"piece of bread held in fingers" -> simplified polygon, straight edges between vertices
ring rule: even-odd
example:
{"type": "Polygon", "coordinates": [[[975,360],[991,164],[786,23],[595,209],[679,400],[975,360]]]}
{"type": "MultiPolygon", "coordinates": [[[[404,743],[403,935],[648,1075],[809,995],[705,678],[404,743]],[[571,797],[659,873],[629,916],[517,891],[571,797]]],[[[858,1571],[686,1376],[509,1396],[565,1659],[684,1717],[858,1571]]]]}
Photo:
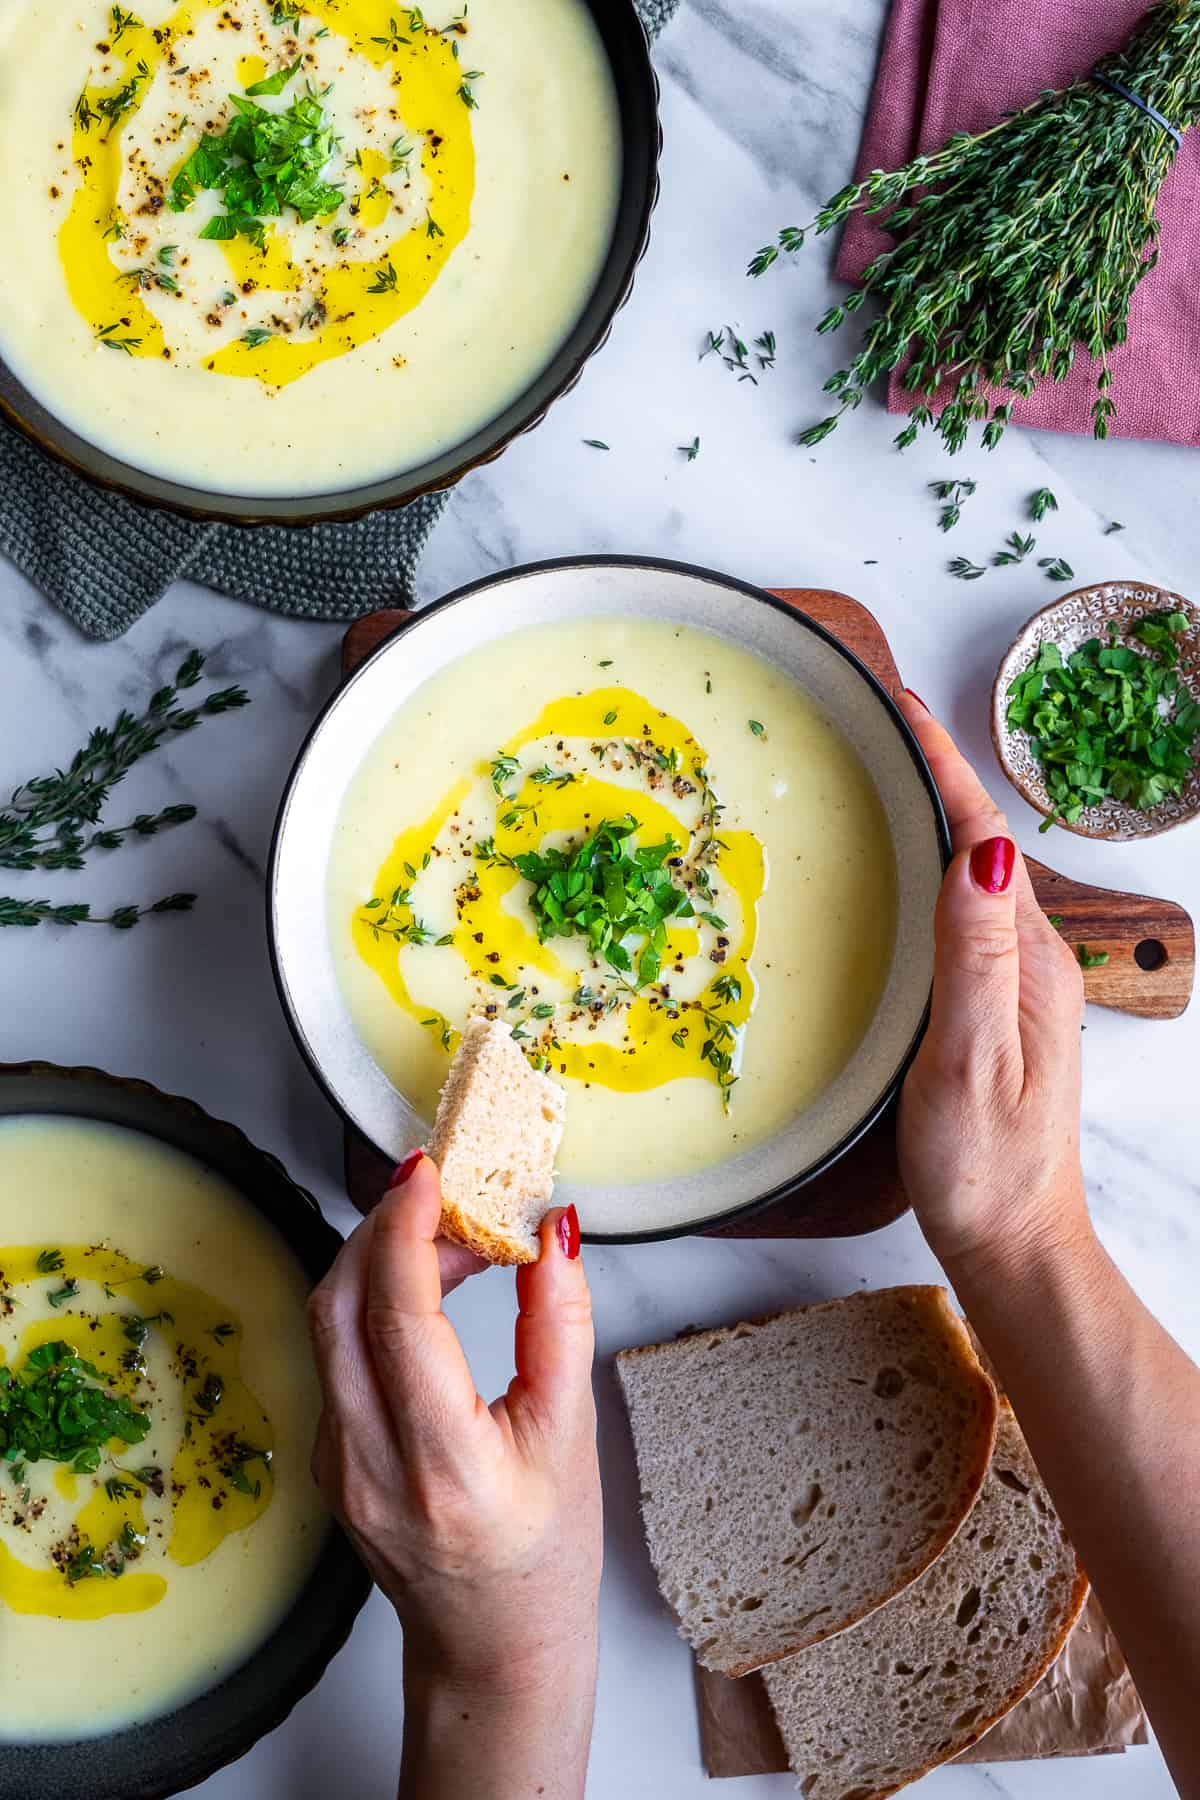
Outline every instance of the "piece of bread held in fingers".
{"type": "Polygon", "coordinates": [[[440,1231],[495,1264],[533,1263],[539,1257],[539,1227],[553,1197],[554,1165],[565,1121],[565,1093],[556,1081],[532,1068],[505,1022],[477,1017],[469,1020],[442,1091],[428,1153],[440,1171],[443,1207],[440,1231]]]}

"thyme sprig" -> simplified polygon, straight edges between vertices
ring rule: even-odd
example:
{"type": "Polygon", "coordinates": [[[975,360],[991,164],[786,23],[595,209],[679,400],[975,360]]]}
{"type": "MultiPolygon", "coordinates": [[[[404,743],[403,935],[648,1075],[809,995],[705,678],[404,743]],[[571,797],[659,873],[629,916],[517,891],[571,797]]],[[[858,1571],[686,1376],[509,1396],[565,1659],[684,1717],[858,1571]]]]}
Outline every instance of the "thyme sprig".
{"type": "MultiPolygon", "coordinates": [[[[857,213],[881,219],[892,239],[845,298],[829,308],[815,329],[834,332],[871,297],[879,306],[856,357],[824,383],[838,409],[800,434],[800,444],[816,446],[861,402],[872,382],[895,371],[915,404],[895,444],[905,449],[928,427],[954,452],[978,423],[987,449],[998,445],[1018,399],[1030,396],[1042,381],[1065,381],[1081,350],[1097,364],[1092,420],[1095,437],[1107,438],[1116,413],[1109,356],[1126,341],[1132,294],[1157,260],[1160,230],[1154,205],[1176,155],[1176,140],[1119,93],[1088,75],[1061,92],[1044,92],[1031,104],[978,134],[957,133],[940,149],[893,171],[877,170],[834,195],[806,228],[787,227],[751,260],[748,273],[756,276],[857,213]]],[[[1200,11],[1192,0],[1160,0],[1124,49],[1102,60],[1094,73],[1152,102],[1182,133],[1200,118],[1200,11]]]]}
{"type": "Polygon", "coordinates": [[[156,814],[140,814],[128,825],[87,834],[86,827],[96,825],[112,790],[140,760],[170,739],[191,730],[207,720],[248,705],[249,697],[239,685],[212,692],[194,706],[179,705],[180,694],[196,686],[203,673],[205,656],[193,649],[179,666],[173,682],[155,691],[140,716],[123,709],[111,726],[95,729],[67,767],[28,781],[15,789],[6,808],[0,809],[0,868],[23,870],[81,867],[90,849],[116,849],[128,833],[144,838],[194,817],[194,807],[169,807],[156,814]]]}
{"type": "Polygon", "coordinates": [[[104,924],[119,930],[131,929],[147,916],[171,912],[186,912],[192,909],[197,898],[196,894],[180,892],[168,895],[146,907],[131,904],[118,906],[108,913],[95,914],[88,903],[56,904],[44,899],[25,900],[9,896],[0,896],[0,927],[35,927],[44,923],[72,926],[83,924],[104,924]]]}

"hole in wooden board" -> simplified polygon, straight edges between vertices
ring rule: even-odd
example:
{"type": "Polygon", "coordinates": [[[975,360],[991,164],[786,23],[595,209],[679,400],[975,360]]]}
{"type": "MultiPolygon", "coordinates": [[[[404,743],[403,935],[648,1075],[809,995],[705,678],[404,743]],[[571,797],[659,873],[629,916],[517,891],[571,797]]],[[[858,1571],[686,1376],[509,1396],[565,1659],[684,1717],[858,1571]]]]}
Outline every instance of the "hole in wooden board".
{"type": "Polygon", "coordinates": [[[1148,938],[1139,942],[1134,949],[1134,959],[1139,968],[1147,972],[1154,972],[1163,967],[1169,958],[1165,945],[1158,939],[1148,938]]]}

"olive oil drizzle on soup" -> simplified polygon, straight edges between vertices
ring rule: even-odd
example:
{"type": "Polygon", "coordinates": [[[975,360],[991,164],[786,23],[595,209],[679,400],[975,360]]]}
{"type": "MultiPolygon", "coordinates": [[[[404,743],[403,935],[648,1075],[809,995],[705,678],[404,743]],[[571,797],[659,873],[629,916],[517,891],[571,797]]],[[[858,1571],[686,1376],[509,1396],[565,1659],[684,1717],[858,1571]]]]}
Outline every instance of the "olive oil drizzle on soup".
{"type": "Polygon", "coordinates": [[[27,1239],[0,1247],[0,1655],[0,1740],[87,1734],[161,1713],[229,1672],[274,1626],[296,1594],[323,1541],[325,1520],[306,1468],[317,1406],[304,1329],[305,1282],[286,1247],[230,1187],[193,1161],[135,1133],[82,1121],[0,1122],[0,1211],[7,1232],[27,1239]]]}
{"type": "Polygon", "coordinates": [[[34,393],[85,436],[150,471],[232,492],[306,494],[396,473],[456,444],[501,412],[550,361],[583,309],[610,243],[622,162],[615,92],[603,48],[583,0],[483,0],[418,9],[373,0],[198,0],[124,8],[90,0],[10,0],[0,19],[0,164],[5,168],[11,230],[24,252],[1,276],[0,349],[34,393]]]}
{"type": "Polygon", "coordinates": [[[874,1015],[890,965],[897,907],[894,856],[881,801],[854,750],[792,680],[713,634],[648,621],[594,620],[522,631],[469,654],[418,691],[385,730],[355,777],[340,818],[330,863],[329,908],[334,958],[355,1026],[383,1070],[427,1120],[467,1016],[481,1010],[512,1025],[530,1057],[567,1084],[569,1109],[559,1168],[580,1182],[649,1180],[705,1168],[766,1139],[813,1102],[848,1062],[874,1015]],[[632,926],[615,951],[605,935],[612,921],[632,926]],[[559,866],[573,858],[590,864],[586,875],[559,866]]]}

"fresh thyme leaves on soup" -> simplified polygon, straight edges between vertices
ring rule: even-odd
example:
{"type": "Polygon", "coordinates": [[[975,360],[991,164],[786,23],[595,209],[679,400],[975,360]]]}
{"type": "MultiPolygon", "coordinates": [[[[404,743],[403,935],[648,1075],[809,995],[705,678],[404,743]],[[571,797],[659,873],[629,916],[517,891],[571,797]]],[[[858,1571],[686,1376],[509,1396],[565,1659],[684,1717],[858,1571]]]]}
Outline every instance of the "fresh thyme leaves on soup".
{"type": "Polygon", "coordinates": [[[239,493],[311,493],[393,474],[461,442],[510,404],[553,358],[586,304],[611,240],[622,161],[615,91],[604,50],[583,0],[484,0],[417,9],[382,0],[315,0],[292,7],[265,0],[154,0],[132,12],[94,0],[10,0],[0,20],[0,163],[6,170],[10,229],[23,254],[0,278],[0,350],[36,397],[102,448],[158,474],[239,493]]]}
{"type": "Polygon", "coordinates": [[[566,1082],[569,1114],[559,1167],[574,1180],[635,1181],[704,1168],[761,1142],[814,1102],[850,1061],[874,1014],[891,964],[897,884],[889,829],[875,788],[851,745],[790,678],[711,633],[644,620],[594,620],[526,629],[472,652],[426,684],[398,712],[356,774],[336,831],[329,876],[330,930],[340,979],[357,1031],[391,1081],[427,1119],[466,1020],[475,1011],[506,1021],[534,1064],[566,1082]]]}
{"type": "Polygon", "coordinates": [[[10,1244],[0,1246],[0,1619],[7,1651],[0,1696],[0,1742],[96,1733],[166,1711],[226,1674],[258,1646],[297,1595],[324,1537],[323,1514],[306,1469],[317,1407],[304,1327],[305,1282],[286,1247],[233,1189],[193,1161],[133,1132],[79,1121],[24,1120],[0,1123],[0,1206],[10,1244]]]}

